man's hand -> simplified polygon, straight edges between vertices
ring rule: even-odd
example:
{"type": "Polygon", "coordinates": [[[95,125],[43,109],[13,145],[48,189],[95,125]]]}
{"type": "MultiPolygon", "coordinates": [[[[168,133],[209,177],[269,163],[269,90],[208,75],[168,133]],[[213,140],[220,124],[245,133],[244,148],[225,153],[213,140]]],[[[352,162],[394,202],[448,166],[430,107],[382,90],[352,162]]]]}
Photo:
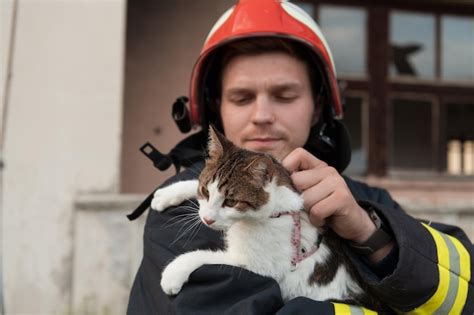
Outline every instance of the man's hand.
{"type": "MultiPolygon", "coordinates": [[[[341,175],[337,171],[302,148],[298,148],[293,151],[283,160],[282,165],[292,173],[291,177],[296,187],[302,192],[305,208],[308,212],[311,223],[317,227],[320,227],[327,223],[338,235],[345,239],[353,241],[357,243],[362,243],[368,239],[376,230],[375,224],[371,220],[366,211],[359,206],[341,175]]],[[[391,246],[382,248],[370,257],[373,262],[377,261],[384,257],[392,249],[393,244],[387,244],[391,246]]]]}

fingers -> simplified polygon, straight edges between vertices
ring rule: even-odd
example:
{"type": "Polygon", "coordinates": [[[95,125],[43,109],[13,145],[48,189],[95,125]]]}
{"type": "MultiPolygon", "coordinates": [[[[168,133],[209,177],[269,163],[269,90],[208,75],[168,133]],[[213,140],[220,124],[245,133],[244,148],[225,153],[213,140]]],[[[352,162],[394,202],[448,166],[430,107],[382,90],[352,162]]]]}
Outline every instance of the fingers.
{"type": "MultiPolygon", "coordinates": [[[[330,179],[330,182],[335,181],[339,181],[340,177],[338,173],[334,168],[330,167],[323,167],[319,168],[294,172],[291,176],[293,182],[296,187],[299,191],[303,191],[313,186],[318,185],[324,179],[330,179]]],[[[331,187],[335,185],[333,184],[331,187]]]]}
{"type": "Polygon", "coordinates": [[[332,194],[312,206],[309,210],[309,217],[310,221],[313,225],[317,227],[321,227],[325,225],[327,220],[328,220],[334,215],[335,209],[334,210],[333,194],[332,194]]]}
{"type": "Polygon", "coordinates": [[[301,148],[297,148],[291,152],[284,158],[282,162],[283,166],[291,172],[299,171],[302,170],[306,170],[314,168],[318,168],[327,166],[327,164],[317,158],[307,151],[301,148]]]}
{"type": "Polygon", "coordinates": [[[304,191],[302,195],[304,200],[304,209],[309,210],[314,206],[331,195],[335,192],[336,188],[330,180],[325,179],[319,184],[311,187],[304,191]]]}
{"type": "Polygon", "coordinates": [[[342,237],[352,239],[359,234],[357,223],[358,213],[358,206],[342,176],[337,171],[335,168],[329,166],[324,162],[318,159],[304,149],[298,148],[291,152],[282,162],[283,166],[290,171],[292,180],[296,188],[301,192],[304,200],[304,207],[309,213],[310,222],[317,227],[321,227],[328,223],[335,232],[342,237]]]}

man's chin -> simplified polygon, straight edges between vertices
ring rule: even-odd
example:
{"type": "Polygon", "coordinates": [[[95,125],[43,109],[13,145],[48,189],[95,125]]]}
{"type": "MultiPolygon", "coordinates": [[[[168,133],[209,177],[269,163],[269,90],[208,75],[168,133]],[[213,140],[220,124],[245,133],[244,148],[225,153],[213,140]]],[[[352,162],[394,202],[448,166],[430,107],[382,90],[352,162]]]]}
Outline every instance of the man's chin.
{"type": "Polygon", "coordinates": [[[255,147],[249,146],[251,147],[246,147],[244,148],[250,151],[264,153],[269,154],[277,160],[280,161],[284,160],[282,159],[290,152],[286,152],[286,150],[278,148],[269,148],[255,147]]]}

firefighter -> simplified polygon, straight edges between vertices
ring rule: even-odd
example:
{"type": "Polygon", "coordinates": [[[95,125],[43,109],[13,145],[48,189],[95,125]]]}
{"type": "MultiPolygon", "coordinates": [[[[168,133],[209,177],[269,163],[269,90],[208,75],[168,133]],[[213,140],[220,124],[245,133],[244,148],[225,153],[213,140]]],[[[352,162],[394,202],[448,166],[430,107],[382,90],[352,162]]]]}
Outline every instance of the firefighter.
{"type": "MultiPolygon", "coordinates": [[[[221,17],[210,31],[191,75],[190,106],[190,123],[206,131],[211,123],[241,148],[271,153],[291,172],[294,183],[302,192],[311,221],[316,226],[328,226],[346,241],[350,258],[372,293],[378,297],[387,308],[387,312],[414,314],[474,314],[474,287],[471,278],[474,247],[464,233],[456,227],[430,222],[422,222],[407,215],[385,190],[368,186],[340,175],[350,161],[350,146],[347,132],[341,122],[343,111],[337,83],[334,61],[327,43],[317,24],[302,10],[291,2],[271,0],[241,0],[221,17]]],[[[176,297],[167,297],[159,287],[161,271],[174,256],[199,248],[220,248],[224,246],[220,233],[205,228],[188,238],[180,233],[180,227],[167,224],[169,220],[186,213],[186,206],[180,206],[160,214],[150,210],[146,224],[144,239],[144,256],[131,291],[128,314],[231,314],[368,314],[372,311],[355,305],[298,298],[283,304],[277,282],[240,269],[206,265],[192,274],[190,280],[176,297]]],[[[168,181],[164,185],[180,180],[195,178],[203,163],[201,159],[168,181]]],[[[193,138],[195,148],[203,147],[205,137],[193,138]]]]}

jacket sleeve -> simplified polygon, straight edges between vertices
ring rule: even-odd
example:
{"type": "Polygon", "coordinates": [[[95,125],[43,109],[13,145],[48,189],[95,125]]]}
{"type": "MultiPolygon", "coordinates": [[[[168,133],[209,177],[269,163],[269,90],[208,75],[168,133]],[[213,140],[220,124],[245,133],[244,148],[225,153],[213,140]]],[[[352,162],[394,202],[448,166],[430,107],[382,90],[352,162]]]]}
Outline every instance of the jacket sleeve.
{"type": "Polygon", "coordinates": [[[391,197],[385,190],[373,188],[363,184],[350,183],[350,187],[359,202],[375,209],[391,230],[398,247],[398,259],[392,272],[381,279],[374,274],[368,264],[364,262],[355,255],[350,255],[359,272],[377,296],[393,308],[402,313],[413,314],[474,314],[474,287],[472,276],[474,250],[473,245],[463,231],[456,227],[437,223],[418,220],[408,215],[391,197]]]}

